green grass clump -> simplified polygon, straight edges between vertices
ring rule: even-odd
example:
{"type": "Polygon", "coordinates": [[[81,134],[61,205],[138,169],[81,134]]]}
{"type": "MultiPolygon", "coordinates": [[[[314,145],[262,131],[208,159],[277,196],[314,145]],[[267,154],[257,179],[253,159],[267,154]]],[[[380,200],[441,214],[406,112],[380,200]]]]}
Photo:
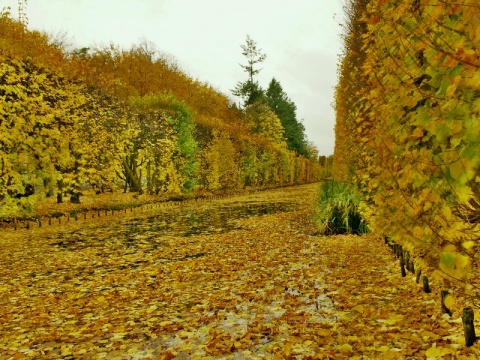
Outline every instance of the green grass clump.
{"type": "Polygon", "coordinates": [[[332,180],[325,180],[320,187],[317,204],[316,219],[316,223],[320,233],[325,235],[342,234],[363,234],[368,232],[368,228],[358,208],[360,202],[360,198],[356,193],[353,185],[336,182],[332,180]]]}

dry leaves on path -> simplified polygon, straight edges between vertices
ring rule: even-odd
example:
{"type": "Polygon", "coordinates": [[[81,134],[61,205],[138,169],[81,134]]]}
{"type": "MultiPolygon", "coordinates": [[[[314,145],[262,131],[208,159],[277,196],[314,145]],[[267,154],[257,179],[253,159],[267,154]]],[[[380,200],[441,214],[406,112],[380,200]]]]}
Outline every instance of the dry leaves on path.
{"type": "Polygon", "coordinates": [[[412,359],[449,357],[477,359],[479,346],[468,349],[461,345],[461,326],[455,313],[452,320],[442,316],[438,299],[433,294],[423,294],[411,278],[402,279],[389,248],[371,236],[315,237],[309,218],[315,195],[315,186],[302,186],[218,201],[184,209],[190,213],[188,219],[179,215],[179,229],[187,219],[198,227],[198,219],[220,207],[230,209],[209,225],[207,231],[160,232],[161,217],[136,215],[62,227],[3,233],[0,245],[0,358],[92,359],[258,359],[318,359],[412,359]],[[291,206],[276,208],[277,213],[252,217],[226,218],[229,211],[241,205],[251,209],[260,204],[281,203],[291,206]]]}

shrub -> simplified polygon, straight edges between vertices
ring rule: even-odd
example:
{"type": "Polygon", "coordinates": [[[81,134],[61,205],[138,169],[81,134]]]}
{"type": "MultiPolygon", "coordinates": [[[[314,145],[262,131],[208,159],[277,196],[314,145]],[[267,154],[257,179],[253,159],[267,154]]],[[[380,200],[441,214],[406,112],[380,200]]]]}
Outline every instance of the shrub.
{"type": "Polygon", "coordinates": [[[322,184],[319,190],[315,220],[320,233],[325,235],[342,234],[350,233],[351,234],[362,234],[368,232],[367,226],[358,208],[360,202],[360,198],[357,194],[353,185],[337,182],[333,180],[325,180],[322,184]]]}

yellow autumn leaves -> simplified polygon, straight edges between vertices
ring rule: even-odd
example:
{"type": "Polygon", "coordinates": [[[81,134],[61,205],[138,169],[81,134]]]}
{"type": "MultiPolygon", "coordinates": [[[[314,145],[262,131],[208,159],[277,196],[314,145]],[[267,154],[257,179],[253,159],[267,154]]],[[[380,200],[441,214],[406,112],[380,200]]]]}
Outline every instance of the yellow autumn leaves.
{"type": "Polygon", "coordinates": [[[238,109],[226,95],[220,93],[207,84],[192,79],[178,69],[173,60],[165,57],[151,43],[145,42],[125,51],[113,45],[100,49],[85,48],[69,50],[51,40],[48,35],[27,29],[26,25],[10,18],[8,10],[0,12],[0,206],[0,217],[28,214],[42,198],[56,196],[58,203],[69,200],[78,204],[83,189],[92,188],[98,192],[119,190],[167,196],[181,196],[193,190],[210,191],[242,188],[246,186],[266,186],[304,183],[318,181],[322,170],[313,146],[302,156],[287,147],[284,128],[278,116],[263,104],[255,104],[246,109],[238,109]]]}
{"type": "Polygon", "coordinates": [[[478,92],[478,84],[471,81],[480,77],[480,64],[473,54],[478,46],[477,30],[472,19],[478,19],[478,8],[469,1],[451,4],[440,1],[419,2],[401,1],[397,4],[377,0],[366,4],[361,1],[353,1],[351,25],[356,29],[353,38],[347,39],[337,94],[337,127],[335,166],[337,176],[355,181],[366,195],[364,210],[373,230],[379,234],[387,234],[398,242],[417,250],[418,255],[428,253],[427,263],[433,264],[444,272],[446,277],[474,280],[472,264],[478,243],[480,198],[480,146],[478,92]]]}
{"type": "Polygon", "coordinates": [[[1,57],[0,62],[0,75],[3,80],[0,85],[1,102],[0,141],[2,145],[0,149],[1,166],[0,173],[0,197],[4,202],[0,215],[5,215],[21,207],[30,207],[39,199],[39,195],[18,201],[14,200],[14,196],[26,192],[26,186],[37,187],[43,186],[45,182],[56,182],[61,179],[71,184],[75,181],[72,171],[75,160],[73,149],[78,152],[78,138],[82,136],[79,126],[82,113],[81,109],[88,101],[80,86],[66,82],[56,75],[47,72],[30,61],[22,61],[1,57]]]}

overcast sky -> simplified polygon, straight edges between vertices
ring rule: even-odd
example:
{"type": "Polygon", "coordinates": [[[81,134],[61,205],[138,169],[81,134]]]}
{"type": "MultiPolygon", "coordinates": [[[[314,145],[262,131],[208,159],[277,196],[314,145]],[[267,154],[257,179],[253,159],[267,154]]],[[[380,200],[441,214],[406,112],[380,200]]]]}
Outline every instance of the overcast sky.
{"type": "MultiPolygon", "coordinates": [[[[342,18],[342,0],[110,0],[28,0],[26,11],[30,28],[55,33],[66,32],[74,47],[90,47],[107,45],[111,43],[127,48],[146,40],[155,44],[158,50],[173,55],[181,69],[195,79],[211,84],[216,89],[229,96],[237,81],[245,81],[247,76],[238,64],[245,63],[240,45],[245,43],[247,33],[268,56],[257,79],[265,89],[273,76],[280,82],[284,90],[297,106],[297,119],[303,119],[308,139],[314,142],[322,155],[332,154],[334,145],[334,112],[331,105],[336,78],[337,55],[341,47],[339,22],[342,18]]],[[[16,16],[17,0],[0,0],[1,7],[12,6],[12,14],[16,16]]]]}

